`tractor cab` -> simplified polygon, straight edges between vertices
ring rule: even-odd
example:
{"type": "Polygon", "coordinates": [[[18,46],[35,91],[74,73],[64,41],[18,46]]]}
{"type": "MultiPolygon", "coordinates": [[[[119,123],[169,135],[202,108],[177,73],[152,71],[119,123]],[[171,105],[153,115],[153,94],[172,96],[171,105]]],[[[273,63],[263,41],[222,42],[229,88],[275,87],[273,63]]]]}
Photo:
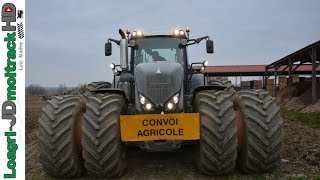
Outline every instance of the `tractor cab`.
{"type": "Polygon", "coordinates": [[[137,39],[130,39],[129,44],[131,40],[135,45],[131,52],[131,61],[132,69],[133,69],[138,65],[141,63],[176,63],[183,64],[184,60],[185,57],[186,59],[186,54],[184,53],[182,48],[178,48],[181,41],[181,39],[170,36],[148,36],[143,38],[137,39]]]}
{"type": "Polygon", "coordinates": [[[141,63],[157,62],[164,63],[178,63],[182,65],[186,63],[187,55],[185,49],[181,44],[187,41],[187,36],[185,32],[181,30],[177,30],[171,35],[146,35],[145,37],[142,31],[135,31],[131,33],[128,30],[127,32],[129,40],[129,44],[133,45],[131,53],[131,64],[133,65],[132,69],[141,63]]]}
{"type": "MultiPolygon", "coordinates": [[[[106,55],[111,55],[111,41],[120,45],[120,65],[111,64],[111,67],[115,74],[114,81],[114,88],[122,90],[132,104],[132,114],[147,114],[174,113],[186,111],[188,105],[182,101],[191,94],[196,85],[199,86],[203,85],[204,80],[203,73],[207,62],[194,63],[190,65],[188,64],[187,51],[188,46],[199,43],[203,40],[207,39],[207,53],[213,53],[213,42],[206,36],[200,38],[194,39],[189,38],[190,27],[185,30],[175,30],[172,34],[162,35],[146,35],[141,31],[133,31],[127,30],[125,34],[122,30],[119,30],[122,39],[118,40],[110,39],[106,46],[106,55]],[[196,68],[191,65],[198,64],[202,68],[196,68]],[[177,99],[176,103],[171,102],[173,98],[177,99]],[[201,77],[192,75],[201,73],[201,77]],[[129,55],[129,47],[131,51],[129,55]]],[[[192,112],[191,106],[188,111],[192,112]]]]}

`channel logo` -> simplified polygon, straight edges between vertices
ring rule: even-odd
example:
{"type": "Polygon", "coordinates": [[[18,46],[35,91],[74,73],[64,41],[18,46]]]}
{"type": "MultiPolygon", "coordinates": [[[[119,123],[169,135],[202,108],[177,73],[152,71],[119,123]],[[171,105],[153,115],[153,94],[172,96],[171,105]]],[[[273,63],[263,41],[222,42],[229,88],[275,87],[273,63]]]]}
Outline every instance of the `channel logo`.
{"type": "Polygon", "coordinates": [[[1,17],[1,21],[6,23],[6,25],[4,26],[2,26],[2,31],[16,31],[16,26],[11,25],[12,22],[16,22],[16,8],[14,4],[10,3],[7,3],[2,6],[1,17]]]}
{"type": "MultiPolygon", "coordinates": [[[[2,6],[1,15],[2,27],[2,31],[6,31],[6,37],[3,39],[6,45],[7,49],[6,48],[7,53],[4,53],[7,55],[6,60],[6,64],[4,76],[7,80],[7,93],[6,91],[7,96],[6,100],[2,103],[2,107],[1,118],[6,121],[8,120],[10,121],[10,125],[7,129],[4,134],[6,139],[7,153],[6,160],[2,159],[0,160],[6,162],[7,169],[3,169],[3,178],[17,178],[17,153],[19,145],[22,145],[17,142],[17,138],[19,134],[18,127],[16,127],[16,120],[17,109],[20,109],[16,105],[16,94],[17,86],[16,88],[17,80],[16,78],[17,74],[16,69],[17,57],[17,43],[16,32],[17,28],[16,26],[17,16],[16,18],[17,13],[16,6],[11,3],[7,3],[2,6]]],[[[23,31],[22,22],[18,29],[19,31],[23,31]]]]}

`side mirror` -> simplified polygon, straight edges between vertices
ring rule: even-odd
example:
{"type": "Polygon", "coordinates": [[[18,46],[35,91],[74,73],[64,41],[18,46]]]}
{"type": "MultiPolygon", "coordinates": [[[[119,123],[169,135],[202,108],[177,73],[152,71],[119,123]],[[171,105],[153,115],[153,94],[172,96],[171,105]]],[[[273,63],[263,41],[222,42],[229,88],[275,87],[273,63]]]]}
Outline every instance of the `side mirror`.
{"type": "Polygon", "coordinates": [[[207,40],[206,43],[206,49],[207,53],[211,53],[211,55],[214,51],[214,45],[212,40],[207,40]]]}
{"type": "Polygon", "coordinates": [[[111,42],[109,42],[105,44],[105,56],[110,56],[112,53],[112,46],[111,42]]]}

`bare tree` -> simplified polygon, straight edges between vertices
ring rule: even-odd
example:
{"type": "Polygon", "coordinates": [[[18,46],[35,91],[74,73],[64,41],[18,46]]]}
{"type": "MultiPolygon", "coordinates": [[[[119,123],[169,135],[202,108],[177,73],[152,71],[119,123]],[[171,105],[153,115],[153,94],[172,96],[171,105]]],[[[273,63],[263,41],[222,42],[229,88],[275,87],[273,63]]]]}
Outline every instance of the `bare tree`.
{"type": "Polygon", "coordinates": [[[57,91],[58,93],[59,94],[64,95],[68,94],[68,89],[66,85],[64,84],[60,84],[57,91]]]}
{"type": "Polygon", "coordinates": [[[46,95],[48,94],[47,90],[38,84],[33,84],[29,85],[29,86],[25,88],[25,91],[26,95],[34,95],[41,96],[46,95]]]}
{"type": "Polygon", "coordinates": [[[77,92],[83,94],[81,93],[85,93],[87,85],[86,83],[82,83],[84,84],[79,84],[77,87],[77,92]]]}

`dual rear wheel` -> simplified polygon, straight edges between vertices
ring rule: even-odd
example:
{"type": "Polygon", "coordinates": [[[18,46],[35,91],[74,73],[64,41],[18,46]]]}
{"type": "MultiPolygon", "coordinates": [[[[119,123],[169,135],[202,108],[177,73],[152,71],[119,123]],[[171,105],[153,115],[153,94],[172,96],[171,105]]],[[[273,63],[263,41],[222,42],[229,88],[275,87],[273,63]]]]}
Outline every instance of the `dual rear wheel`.
{"type": "Polygon", "coordinates": [[[280,115],[279,108],[276,103],[274,98],[269,95],[269,93],[263,90],[252,90],[240,91],[233,95],[224,91],[200,91],[195,98],[195,109],[199,112],[201,121],[201,135],[198,147],[199,151],[197,161],[198,168],[205,174],[227,174],[233,171],[237,163],[242,170],[247,173],[255,173],[270,172],[281,164],[282,156],[282,144],[283,140],[282,119],[280,115]]]}
{"type": "Polygon", "coordinates": [[[47,103],[43,110],[42,116],[39,120],[39,127],[38,132],[39,144],[38,148],[39,152],[39,158],[45,172],[55,177],[63,178],[70,177],[79,177],[85,168],[89,174],[98,177],[110,178],[119,177],[123,174],[126,166],[126,150],[120,139],[120,129],[119,118],[125,107],[124,99],[121,95],[111,94],[97,94],[89,97],[77,96],[69,96],[55,97],[47,103]]]}
{"type": "MultiPolygon", "coordinates": [[[[200,113],[201,135],[197,148],[196,163],[200,170],[206,174],[227,174],[233,171],[237,163],[244,172],[251,173],[267,172],[279,166],[281,159],[282,143],[283,139],[282,122],[275,100],[266,91],[258,90],[239,91],[233,95],[225,91],[204,90],[197,93],[194,100],[195,111],[200,113]]],[[[120,114],[125,112],[125,101],[121,95],[113,94],[98,94],[85,98],[78,96],[70,96],[56,97],[49,101],[43,109],[43,113],[39,121],[39,147],[40,161],[45,171],[49,174],[56,177],[76,177],[80,176],[84,166],[88,173],[94,176],[109,178],[119,177],[123,174],[126,167],[126,149],[120,138],[120,126],[119,122],[120,114]],[[80,123],[82,134],[81,148],[77,148],[77,127],[80,123]],[[83,149],[81,154],[78,149],[83,149]],[[83,123],[79,120],[83,118],[83,123]]]]}

